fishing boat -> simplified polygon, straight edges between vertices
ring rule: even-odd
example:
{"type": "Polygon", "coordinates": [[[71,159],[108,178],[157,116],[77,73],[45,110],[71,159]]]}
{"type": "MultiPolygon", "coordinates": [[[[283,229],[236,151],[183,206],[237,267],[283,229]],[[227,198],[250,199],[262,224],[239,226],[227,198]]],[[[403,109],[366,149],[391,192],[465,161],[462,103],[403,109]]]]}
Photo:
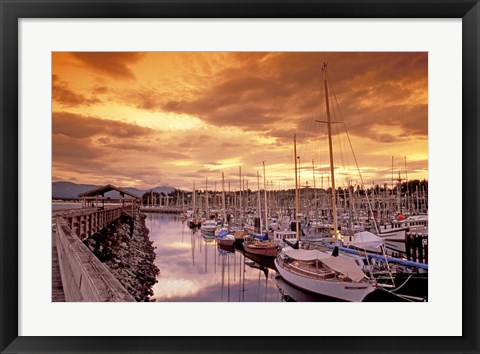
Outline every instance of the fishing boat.
{"type": "Polygon", "coordinates": [[[284,244],[284,240],[288,240],[294,242],[295,242],[296,238],[296,232],[294,231],[287,230],[283,231],[274,231],[273,236],[273,240],[277,245],[281,245],[282,246],[286,244],[284,244]]]}
{"type": "Polygon", "coordinates": [[[421,215],[414,215],[406,218],[401,215],[387,224],[387,223],[380,225],[378,231],[377,235],[385,240],[385,245],[387,252],[387,254],[397,256],[406,256],[406,250],[407,236],[409,232],[415,233],[428,234],[428,215],[421,215]]]}

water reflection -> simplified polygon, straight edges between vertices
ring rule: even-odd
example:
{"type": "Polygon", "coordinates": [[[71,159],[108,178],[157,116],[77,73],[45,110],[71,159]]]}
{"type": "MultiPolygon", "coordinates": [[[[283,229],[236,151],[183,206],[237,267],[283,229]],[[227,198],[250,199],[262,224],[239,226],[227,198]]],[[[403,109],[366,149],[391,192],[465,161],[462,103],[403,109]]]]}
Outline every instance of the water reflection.
{"type": "Polygon", "coordinates": [[[158,280],[153,289],[156,301],[182,301],[193,302],[197,301],[228,302],[275,302],[282,301],[282,295],[273,279],[276,274],[273,267],[273,259],[270,265],[261,258],[253,259],[245,257],[240,251],[225,247],[219,248],[215,240],[205,239],[199,231],[191,230],[175,216],[170,215],[147,213],[146,225],[150,230],[150,237],[156,248],[156,264],[160,269],[158,280]]]}

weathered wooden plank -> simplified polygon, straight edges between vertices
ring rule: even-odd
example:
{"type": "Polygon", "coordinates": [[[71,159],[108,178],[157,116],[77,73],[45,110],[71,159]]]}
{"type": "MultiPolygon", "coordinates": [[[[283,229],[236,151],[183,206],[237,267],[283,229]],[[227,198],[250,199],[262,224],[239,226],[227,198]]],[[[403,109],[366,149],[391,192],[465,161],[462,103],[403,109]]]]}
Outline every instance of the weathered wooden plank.
{"type": "Polygon", "coordinates": [[[56,243],[56,229],[52,234],[52,302],[65,302],[65,297],[63,289],[59,263],[57,248],[56,243]]]}
{"type": "Polygon", "coordinates": [[[57,247],[59,252],[60,262],[59,262],[66,301],[87,301],[92,302],[101,301],[116,302],[135,301],[129,293],[111,273],[105,265],[98,260],[95,256],[73,233],[64,219],[57,217],[57,247]]]}

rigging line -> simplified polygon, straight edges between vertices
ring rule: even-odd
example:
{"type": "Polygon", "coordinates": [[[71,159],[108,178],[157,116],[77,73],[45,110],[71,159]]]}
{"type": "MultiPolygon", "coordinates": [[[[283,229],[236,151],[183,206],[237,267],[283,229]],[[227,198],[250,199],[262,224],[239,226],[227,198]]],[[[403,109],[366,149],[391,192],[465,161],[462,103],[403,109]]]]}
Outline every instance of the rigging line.
{"type": "Polygon", "coordinates": [[[390,294],[398,297],[409,302],[414,302],[414,301],[410,299],[399,294],[394,293],[391,291],[384,288],[380,285],[380,286],[376,288],[382,291],[386,292],[390,294]]]}
{"type": "MultiPolygon", "coordinates": [[[[346,153],[347,150],[344,145],[343,139],[340,138],[340,133],[341,135],[340,129],[336,124],[335,126],[336,132],[336,136],[339,148],[337,155],[339,158],[342,168],[343,175],[344,179],[344,184],[347,176],[348,157],[346,153]]],[[[337,99],[336,105],[332,104],[332,111],[334,116],[335,122],[342,119],[341,115],[339,111],[339,105],[337,99]]],[[[329,85],[333,91],[333,86],[329,79],[327,79],[329,85]]]]}
{"type": "Polygon", "coordinates": [[[392,292],[392,293],[397,291],[401,289],[410,279],[413,275],[413,274],[411,275],[406,279],[404,283],[403,283],[398,287],[390,291],[392,292]]]}
{"type": "MultiPolygon", "coordinates": [[[[313,109],[311,114],[310,123],[308,130],[308,132],[312,132],[313,128],[317,124],[314,124],[315,120],[315,117],[318,116],[319,111],[321,104],[321,97],[322,99],[321,90],[321,75],[316,78],[316,82],[314,86],[315,90],[314,89],[313,102],[313,109]]],[[[304,144],[302,153],[298,155],[301,156],[303,160],[304,159],[306,158],[306,152],[307,144],[304,144]]]]}
{"type": "MultiPolygon", "coordinates": [[[[343,124],[350,147],[360,179],[362,186],[362,188],[364,188],[364,184],[363,177],[361,173],[355,153],[353,149],[353,147],[343,116],[340,106],[339,106],[335,91],[333,86],[331,85],[334,97],[340,113],[340,117],[343,124]]],[[[377,234],[379,233],[378,227],[376,222],[370,201],[368,196],[368,192],[366,191],[365,195],[366,197],[368,206],[372,216],[373,216],[373,220],[374,224],[377,234]]]]}

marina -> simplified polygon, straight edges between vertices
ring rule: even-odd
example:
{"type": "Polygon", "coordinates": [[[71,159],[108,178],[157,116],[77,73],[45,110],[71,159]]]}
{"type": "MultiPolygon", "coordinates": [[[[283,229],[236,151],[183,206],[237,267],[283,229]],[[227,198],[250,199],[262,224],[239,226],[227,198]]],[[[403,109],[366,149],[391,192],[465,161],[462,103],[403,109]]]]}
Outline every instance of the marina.
{"type": "MultiPolygon", "coordinates": [[[[81,137],[92,144],[87,148],[103,154],[104,163],[117,172],[86,178],[79,172],[59,171],[75,180],[102,181],[102,185],[57,181],[52,183],[52,249],[57,249],[51,269],[59,269],[66,301],[120,301],[173,302],[389,301],[428,302],[429,229],[428,224],[428,169],[426,83],[426,53],[252,53],[252,73],[245,71],[239,76],[229,76],[236,66],[249,63],[245,52],[230,56],[233,66],[219,70],[209,98],[192,89],[195,83],[209,89],[209,84],[194,75],[185,77],[181,96],[157,95],[143,107],[155,107],[156,124],[139,114],[138,120],[111,120],[108,130],[99,122],[86,125],[81,137]],[[278,60],[295,61],[304,71],[282,66],[278,60]],[[395,71],[401,71],[406,76],[413,72],[412,85],[395,71]],[[378,68],[396,66],[395,70],[377,70],[372,64],[376,61],[378,68]],[[269,99],[259,102],[256,95],[260,92],[269,99]],[[251,119],[243,110],[245,106],[254,113],[251,119]],[[95,269],[102,274],[105,281],[99,281],[95,269]],[[96,256],[93,268],[88,264],[96,256]]],[[[79,127],[86,121],[97,122],[73,113],[54,113],[54,125],[60,130],[55,139],[78,139],[67,125],[79,127]]],[[[176,59],[184,58],[184,54],[149,53],[137,57],[163,61],[181,72],[190,66],[177,67],[176,59]]],[[[222,61],[216,52],[191,57],[209,62],[212,71],[222,61]]],[[[56,298],[61,299],[60,284],[56,281],[56,298]]],[[[60,54],[73,61],[77,55],[60,54]]],[[[170,74],[158,67],[166,78],[170,74]]],[[[55,81],[61,88],[67,84],[55,81]]]]}

